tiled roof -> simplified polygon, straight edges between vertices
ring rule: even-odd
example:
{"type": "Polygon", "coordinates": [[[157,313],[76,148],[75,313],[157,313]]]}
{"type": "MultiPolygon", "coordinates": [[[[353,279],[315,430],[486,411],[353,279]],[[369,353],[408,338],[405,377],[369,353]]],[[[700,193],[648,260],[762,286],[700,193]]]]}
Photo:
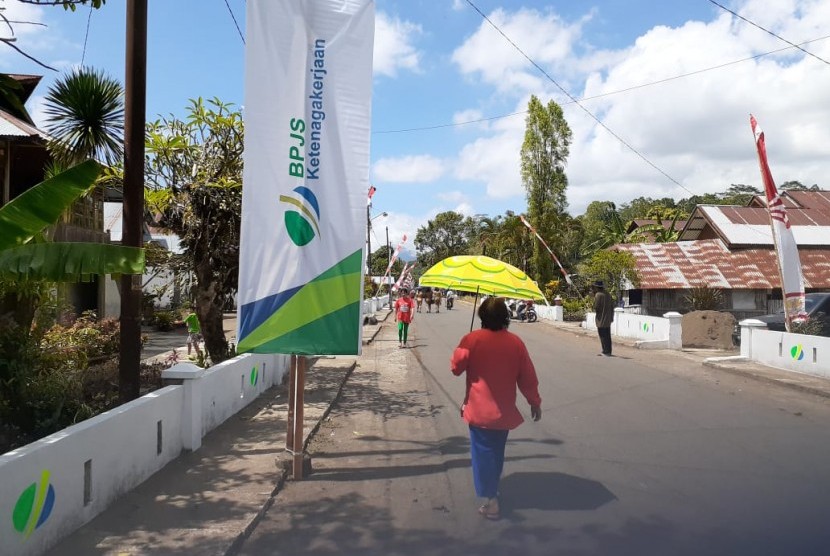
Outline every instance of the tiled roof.
{"type": "MultiPolygon", "coordinates": [[[[780,287],[779,273],[774,250],[770,248],[755,248],[730,251],[720,239],[658,243],[622,244],[613,248],[634,254],[641,281],[640,287],[644,289],[680,289],[701,286],[730,289],[763,289],[780,287]]],[[[802,248],[799,252],[806,288],[830,289],[830,244],[830,236],[826,236],[824,248],[802,248]]]]}

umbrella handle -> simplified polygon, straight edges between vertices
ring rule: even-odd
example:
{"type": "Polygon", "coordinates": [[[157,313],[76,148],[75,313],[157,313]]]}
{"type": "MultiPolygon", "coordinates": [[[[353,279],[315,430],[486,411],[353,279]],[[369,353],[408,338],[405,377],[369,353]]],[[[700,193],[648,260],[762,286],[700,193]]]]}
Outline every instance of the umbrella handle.
{"type": "Polygon", "coordinates": [[[477,286],[475,299],[474,300],[474,304],[473,313],[471,318],[470,333],[471,331],[472,333],[475,316],[477,303],[479,295],[480,286],[477,286]]]}

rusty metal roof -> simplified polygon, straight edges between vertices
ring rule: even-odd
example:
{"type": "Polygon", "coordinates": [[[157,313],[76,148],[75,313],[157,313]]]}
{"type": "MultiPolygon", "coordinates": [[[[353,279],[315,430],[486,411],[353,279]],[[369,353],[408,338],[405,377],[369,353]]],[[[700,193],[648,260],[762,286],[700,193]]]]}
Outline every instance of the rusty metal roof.
{"type": "Polygon", "coordinates": [[[48,136],[32,125],[20,119],[5,111],[0,110],[0,138],[8,139],[9,138],[37,138],[47,140],[48,136]]]}
{"type": "MultiPolygon", "coordinates": [[[[769,217],[763,198],[755,197],[750,201],[749,206],[709,205],[700,205],[695,208],[679,238],[682,241],[690,240],[720,238],[731,248],[743,246],[774,246],[769,217]]],[[[787,213],[796,243],[802,247],[819,247],[830,246],[830,191],[786,191],[781,194],[787,208],[787,213]]]]}
{"type": "MultiPolygon", "coordinates": [[[[718,239],[659,243],[619,244],[614,249],[630,252],[635,258],[641,281],[640,287],[644,289],[682,289],[700,286],[729,289],[768,289],[780,287],[779,273],[774,249],[760,247],[730,251],[722,240],[718,239]]],[[[806,289],[830,289],[830,244],[822,248],[801,248],[799,252],[806,289]]],[[[830,243],[829,235],[824,243],[830,243]]]]}

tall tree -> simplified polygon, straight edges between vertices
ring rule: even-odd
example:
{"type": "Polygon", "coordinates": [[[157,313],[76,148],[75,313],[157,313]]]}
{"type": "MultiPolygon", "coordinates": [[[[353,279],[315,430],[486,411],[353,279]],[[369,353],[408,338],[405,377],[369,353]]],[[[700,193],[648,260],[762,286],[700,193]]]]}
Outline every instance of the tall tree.
{"type": "Polygon", "coordinates": [[[241,111],[216,99],[206,103],[201,99],[191,100],[186,119],[181,120],[172,116],[147,124],[147,162],[145,174],[148,185],[147,207],[158,215],[158,223],[179,236],[184,255],[195,278],[192,288],[196,312],[201,324],[207,352],[214,364],[230,356],[229,346],[223,330],[223,310],[238,289],[239,239],[241,216],[242,155],[243,125],[241,111]]]}
{"type": "Polygon", "coordinates": [[[475,240],[477,228],[476,223],[471,217],[465,217],[459,213],[452,211],[448,211],[438,214],[424,226],[419,228],[415,237],[415,245],[418,252],[417,259],[424,271],[444,258],[451,256],[468,254],[471,246],[475,240]]]}
{"type": "MultiPolygon", "coordinates": [[[[572,133],[564,117],[561,107],[552,100],[545,107],[534,94],[529,101],[525,135],[521,151],[521,174],[527,197],[529,221],[543,237],[553,237],[566,214],[567,202],[565,193],[568,183],[565,168],[568,156],[572,133]]],[[[532,275],[540,283],[547,283],[554,274],[552,261],[542,245],[535,241],[533,248],[532,275]]]]}

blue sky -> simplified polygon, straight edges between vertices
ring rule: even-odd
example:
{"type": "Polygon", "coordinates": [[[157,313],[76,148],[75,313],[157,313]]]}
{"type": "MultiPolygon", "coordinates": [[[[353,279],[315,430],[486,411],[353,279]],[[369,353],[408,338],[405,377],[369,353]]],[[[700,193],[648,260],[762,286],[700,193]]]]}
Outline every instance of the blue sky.
{"type": "MultiPolygon", "coordinates": [[[[725,190],[732,183],[760,184],[760,175],[747,115],[753,112],[766,132],[771,168],[776,181],[795,180],[828,188],[830,134],[828,130],[830,66],[735,17],[706,0],[555,0],[474,0],[474,4],[572,96],[586,99],[580,104],[635,150],[636,154],[599,125],[516,50],[464,0],[377,0],[374,72],[371,182],[377,187],[373,210],[390,214],[375,220],[375,246],[385,241],[385,226],[395,244],[405,232],[412,238],[418,227],[442,210],[491,215],[524,210],[525,201],[519,173],[519,151],[524,130],[523,114],[462,125],[448,125],[525,111],[530,94],[562,104],[574,137],[568,164],[570,213],[581,214],[590,201],[607,200],[622,203],[639,196],[683,198],[695,194],[725,190]]],[[[181,115],[190,98],[199,96],[243,104],[244,46],[224,0],[167,0],[150,2],[148,50],[148,118],[170,113],[181,115]]],[[[62,71],[81,62],[89,8],[66,12],[59,8],[27,6],[14,0],[0,0],[7,16],[48,24],[47,28],[16,25],[19,46],[62,71]]],[[[725,6],[794,43],[811,42],[803,47],[828,61],[830,55],[830,0],[721,0],[725,6]]],[[[103,9],[92,12],[84,62],[124,80],[124,0],[109,0],[103,9]]],[[[28,106],[38,119],[42,98],[56,74],[37,67],[10,49],[0,49],[0,71],[46,75],[28,106]]],[[[227,0],[245,35],[245,1],[227,0]]]]}

